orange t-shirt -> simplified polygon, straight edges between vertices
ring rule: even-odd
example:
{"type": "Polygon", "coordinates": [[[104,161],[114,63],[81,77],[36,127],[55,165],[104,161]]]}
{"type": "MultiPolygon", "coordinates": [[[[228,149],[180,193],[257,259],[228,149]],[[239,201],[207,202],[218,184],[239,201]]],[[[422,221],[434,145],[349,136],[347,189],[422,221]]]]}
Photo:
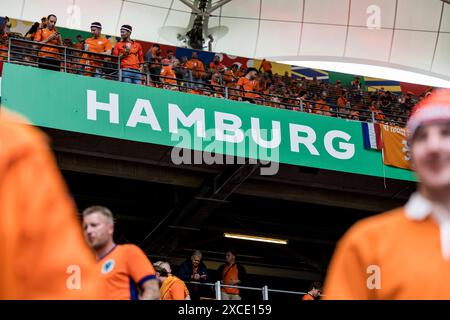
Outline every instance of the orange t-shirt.
{"type": "Polygon", "coordinates": [[[155,279],[155,271],[150,261],[142,250],[138,246],[131,244],[125,244],[123,245],[117,245],[107,254],[97,262],[97,269],[104,281],[107,289],[107,298],[110,300],[138,300],[138,287],[148,280],[155,279]]]}
{"type": "MultiPolygon", "coordinates": [[[[222,278],[223,282],[223,284],[227,285],[231,285],[231,282],[235,282],[235,281],[239,280],[238,269],[236,264],[231,265],[231,266],[227,265],[223,270],[222,278]]],[[[221,290],[229,294],[234,294],[238,295],[240,292],[238,288],[233,288],[225,287],[221,290]]]]}
{"type": "Polygon", "coordinates": [[[175,276],[171,275],[166,278],[161,287],[160,292],[161,300],[185,300],[189,293],[188,289],[183,281],[175,276]]]}
{"type": "Polygon", "coordinates": [[[95,269],[95,257],[85,242],[76,213],[76,209],[58,169],[46,137],[31,125],[27,125],[24,119],[11,114],[4,107],[0,115],[0,141],[2,153],[0,160],[0,286],[0,300],[7,299],[101,299],[104,295],[101,279],[95,269]]]}
{"type": "Polygon", "coordinates": [[[171,66],[163,66],[161,70],[161,76],[166,77],[168,78],[161,78],[161,82],[165,83],[176,84],[177,84],[176,75],[171,66]]]}
{"type": "MultiPolygon", "coordinates": [[[[245,91],[257,91],[259,87],[258,84],[259,83],[255,80],[249,80],[249,79],[245,77],[241,77],[238,81],[237,84],[238,88],[245,91]]],[[[249,92],[245,92],[243,95],[246,97],[252,98],[259,97],[259,95],[255,93],[249,92]]]]}
{"type": "MultiPolygon", "coordinates": [[[[58,54],[52,54],[51,52],[59,53],[60,52],[59,48],[49,47],[44,45],[40,50],[41,50],[39,53],[39,57],[47,57],[59,59],[62,59],[62,56],[58,54]],[[48,52],[42,52],[44,51],[50,51],[48,52]]],[[[39,29],[36,33],[34,38],[34,42],[35,41],[39,42],[45,40],[54,34],[56,31],[55,29],[51,30],[50,30],[46,28],[44,29],[39,29]]],[[[59,45],[58,37],[57,37],[46,43],[52,45],[59,45]]]]}
{"type": "Polygon", "coordinates": [[[140,69],[140,65],[144,63],[143,51],[142,47],[139,43],[134,41],[126,42],[121,41],[116,44],[113,51],[113,55],[120,56],[126,51],[125,48],[127,44],[130,44],[130,53],[126,56],[121,58],[121,69],[140,69]]]}
{"type": "MultiPolygon", "coordinates": [[[[88,46],[88,50],[89,52],[98,53],[103,53],[107,51],[112,50],[112,46],[109,40],[105,38],[100,38],[96,39],[92,37],[85,40],[85,44],[89,45],[88,46]]],[[[88,53],[84,53],[82,58],[89,58],[98,60],[102,60],[105,58],[104,57],[93,55],[89,55],[88,53]]],[[[102,63],[100,62],[95,61],[91,60],[87,60],[87,62],[90,66],[97,67],[102,66],[102,63]]]]}
{"type": "Polygon", "coordinates": [[[204,78],[206,75],[203,62],[198,59],[192,59],[192,58],[186,62],[185,67],[193,72],[193,76],[195,79],[204,78]]]}
{"type": "Polygon", "coordinates": [[[409,219],[406,215],[404,208],[398,208],[386,213],[364,219],[356,223],[344,236],[339,242],[329,267],[324,289],[324,299],[342,299],[346,300],[355,299],[422,299],[450,299],[450,265],[450,261],[446,261],[442,255],[439,226],[431,216],[421,221],[409,219]]]}

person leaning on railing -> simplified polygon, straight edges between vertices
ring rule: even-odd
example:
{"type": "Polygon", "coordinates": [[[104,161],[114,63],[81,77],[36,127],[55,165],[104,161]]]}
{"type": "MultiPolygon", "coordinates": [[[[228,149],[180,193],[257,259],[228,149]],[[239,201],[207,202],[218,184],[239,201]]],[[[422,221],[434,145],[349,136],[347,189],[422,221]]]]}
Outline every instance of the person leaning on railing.
{"type": "Polygon", "coordinates": [[[100,22],[93,22],[90,27],[91,29],[92,37],[85,40],[85,48],[86,53],[83,54],[83,62],[85,63],[84,70],[88,76],[93,76],[97,78],[101,78],[103,73],[102,67],[104,63],[94,60],[99,60],[106,59],[98,55],[92,54],[88,54],[88,52],[107,55],[111,55],[112,50],[112,46],[110,42],[107,38],[101,36],[102,26],[100,22]]]}
{"type": "Polygon", "coordinates": [[[120,68],[122,69],[122,81],[127,83],[142,84],[142,74],[144,62],[143,51],[142,47],[139,43],[135,41],[130,39],[132,31],[132,27],[129,25],[123,25],[120,30],[121,34],[121,40],[115,46],[113,51],[113,55],[121,58],[120,68]]]}
{"type": "Polygon", "coordinates": [[[53,47],[47,46],[42,46],[39,53],[39,57],[38,64],[39,68],[51,70],[56,71],[60,71],[61,57],[60,53],[60,49],[52,46],[62,46],[63,44],[62,38],[60,34],[57,30],[55,26],[57,21],[57,17],[53,14],[50,14],[47,18],[47,24],[46,28],[40,29],[35,33],[34,41],[38,42],[41,44],[49,44],[53,47]]]}

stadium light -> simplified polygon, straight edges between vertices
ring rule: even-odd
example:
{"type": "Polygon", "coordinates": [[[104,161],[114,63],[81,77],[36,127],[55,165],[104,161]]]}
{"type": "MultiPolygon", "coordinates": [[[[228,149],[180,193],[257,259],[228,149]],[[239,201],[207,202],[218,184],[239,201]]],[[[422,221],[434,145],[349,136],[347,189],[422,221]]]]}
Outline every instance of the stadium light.
{"type": "Polygon", "coordinates": [[[226,238],[230,238],[244,240],[254,241],[270,243],[286,245],[288,244],[288,240],[265,237],[264,237],[249,235],[238,234],[232,233],[224,233],[224,237],[226,238]]]}

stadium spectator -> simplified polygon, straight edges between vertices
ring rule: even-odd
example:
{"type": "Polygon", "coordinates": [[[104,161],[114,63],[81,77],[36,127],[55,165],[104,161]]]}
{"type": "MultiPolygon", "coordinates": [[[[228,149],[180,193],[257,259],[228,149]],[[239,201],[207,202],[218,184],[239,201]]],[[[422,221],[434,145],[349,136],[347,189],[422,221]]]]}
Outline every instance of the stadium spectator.
{"type": "Polygon", "coordinates": [[[160,290],[160,294],[161,300],[190,300],[189,292],[183,280],[171,274],[172,270],[168,262],[157,262],[154,266],[156,272],[156,276],[161,286],[160,290]]]}
{"type": "Polygon", "coordinates": [[[180,69],[180,62],[178,58],[176,58],[176,57],[173,50],[171,49],[170,48],[167,52],[167,58],[169,61],[170,65],[175,73],[177,78],[178,79],[182,79],[182,73],[180,69]]]}
{"type": "Polygon", "coordinates": [[[212,90],[215,94],[219,94],[223,97],[224,92],[222,80],[221,75],[219,72],[215,72],[212,76],[210,82],[212,90]]]}
{"type": "Polygon", "coordinates": [[[33,41],[35,36],[35,35],[40,28],[40,24],[39,22],[35,22],[26,33],[24,36],[24,39],[33,41]]]}
{"type": "Polygon", "coordinates": [[[261,69],[263,70],[264,74],[267,74],[271,79],[273,75],[272,70],[272,66],[271,62],[266,60],[267,59],[263,59],[259,68],[258,71],[261,71],[261,69]]]}
{"type": "MultiPolygon", "coordinates": [[[[62,46],[63,44],[62,38],[60,34],[57,30],[55,26],[57,21],[57,17],[51,13],[47,18],[47,27],[43,29],[38,30],[35,35],[34,41],[38,42],[42,44],[47,44],[55,46],[62,46]]],[[[41,68],[56,71],[60,71],[60,65],[61,55],[59,54],[60,50],[59,48],[46,46],[42,46],[39,53],[39,57],[38,64],[39,68],[41,68]]]]}
{"type": "Polygon", "coordinates": [[[39,29],[43,29],[47,27],[47,17],[42,17],[41,20],[39,27],[39,29]]]}
{"type": "Polygon", "coordinates": [[[4,30],[6,33],[10,33],[11,32],[11,28],[12,24],[11,25],[10,18],[6,16],[4,18],[4,30]]]}
{"type": "MultiPolygon", "coordinates": [[[[110,42],[107,38],[101,36],[102,25],[98,22],[93,22],[90,27],[91,29],[92,37],[85,39],[85,51],[100,54],[107,55],[111,55],[112,50],[112,46],[110,42]]],[[[85,66],[84,69],[88,76],[93,76],[97,78],[101,78],[103,73],[102,67],[104,63],[94,60],[103,60],[107,61],[106,57],[84,53],[83,58],[85,62],[85,66]]]]}
{"type": "Polygon", "coordinates": [[[97,262],[97,271],[104,281],[107,291],[107,298],[111,300],[134,300],[138,299],[147,300],[159,300],[159,288],[155,271],[151,263],[143,251],[135,245],[131,244],[118,245],[113,241],[114,225],[114,221],[112,213],[108,208],[101,206],[93,206],[83,210],[83,228],[86,241],[96,254],[97,262]]]}
{"type": "MultiPolygon", "coordinates": [[[[187,282],[191,281],[207,283],[211,281],[206,266],[202,260],[202,253],[197,250],[193,252],[192,256],[188,259],[180,266],[179,273],[180,278],[184,281],[187,282]]],[[[203,285],[193,284],[187,284],[192,300],[199,300],[203,296],[208,295],[208,287],[203,285]]]]}
{"type": "Polygon", "coordinates": [[[145,56],[145,59],[148,64],[148,68],[152,81],[153,81],[157,83],[163,82],[165,81],[161,81],[159,75],[161,74],[162,64],[161,66],[162,62],[161,50],[160,45],[155,43],[148,51],[145,56]]]}
{"type": "MultiPolygon", "coordinates": [[[[226,263],[220,266],[218,270],[218,274],[222,284],[226,285],[235,286],[242,286],[245,280],[247,274],[245,268],[241,264],[236,262],[236,251],[233,249],[231,249],[226,252],[225,259],[226,257],[226,263]]],[[[221,291],[222,296],[222,300],[241,300],[240,292],[239,288],[229,287],[223,287],[221,291]]]]}
{"type": "Polygon", "coordinates": [[[185,67],[189,70],[191,75],[192,75],[192,80],[195,81],[201,82],[206,78],[206,74],[203,62],[198,58],[198,56],[197,52],[192,52],[192,57],[186,62],[185,67]]]}
{"type": "Polygon", "coordinates": [[[76,37],[77,41],[74,45],[74,48],[78,50],[84,50],[85,48],[85,40],[84,40],[82,35],[77,35],[76,37]]]}
{"type": "Polygon", "coordinates": [[[6,32],[4,32],[4,30],[0,28],[0,75],[1,77],[2,73],[4,61],[6,61],[8,57],[8,36],[6,32]]]}
{"type": "Polygon", "coordinates": [[[329,268],[324,291],[325,299],[450,299],[450,287],[445,285],[450,279],[449,261],[450,257],[450,90],[443,89],[433,93],[415,106],[407,125],[407,136],[412,164],[420,181],[416,192],[410,198],[405,206],[380,215],[364,219],[352,227],[339,242],[329,268]]]}
{"type": "Polygon", "coordinates": [[[0,233],[2,241],[0,241],[0,300],[8,299],[102,299],[104,294],[101,280],[95,269],[95,258],[84,241],[76,213],[76,209],[62,178],[48,144],[48,138],[34,127],[27,124],[26,120],[11,113],[3,107],[0,116],[0,141],[2,148],[2,155],[0,159],[0,233]]]}
{"type": "Polygon", "coordinates": [[[135,41],[130,39],[132,31],[132,27],[129,25],[122,25],[120,30],[121,34],[121,38],[120,42],[116,44],[113,51],[113,55],[121,57],[122,81],[124,82],[138,84],[142,84],[142,74],[143,68],[144,60],[142,47],[139,43],[135,41]]]}
{"type": "Polygon", "coordinates": [[[236,85],[236,88],[242,90],[241,95],[243,96],[242,100],[254,103],[256,98],[260,96],[255,92],[258,90],[258,82],[257,78],[258,72],[255,68],[248,68],[246,71],[245,76],[239,78],[239,79],[236,85]]]}
{"type": "Polygon", "coordinates": [[[237,74],[239,67],[237,64],[233,64],[230,69],[228,69],[224,72],[223,79],[222,77],[225,86],[229,88],[229,99],[236,100],[238,95],[238,93],[234,90],[230,90],[230,88],[235,88],[236,86],[236,82],[238,81],[237,74]]]}
{"type": "Polygon", "coordinates": [[[303,296],[302,299],[303,300],[319,300],[320,295],[322,290],[322,285],[321,283],[316,281],[311,284],[308,290],[308,293],[303,296]]]}
{"type": "Polygon", "coordinates": [[[160,80],[164,85],[165,90],[166,89],[172,90],[176,90],[178,89],[176,85],[177,85],[176,75],[171,66],[170,61],[169,59],[163,59],[162,62],[162,67],[160,75],[162,76],[160,80]]]}
{"type": "Polygon", "coordinates": [[[220,56],[219,55],[215,55],[212,62],[210,63],[209,67],[209,71],[211,75],[217,73],[220,75],[224,73],[226,68],[222,63],[220,60],[220,56]]]}

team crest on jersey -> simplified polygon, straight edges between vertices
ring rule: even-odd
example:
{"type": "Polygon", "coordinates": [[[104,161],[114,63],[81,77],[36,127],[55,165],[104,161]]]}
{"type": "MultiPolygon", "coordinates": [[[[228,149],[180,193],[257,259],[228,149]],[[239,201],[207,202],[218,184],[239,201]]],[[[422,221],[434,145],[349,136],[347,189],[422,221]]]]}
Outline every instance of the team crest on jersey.
{"type": "Polygon", "coordinates": [[[111,272],[113,270],[115,263],[116,262],[112,259],[108,259],[103,265],[101,271],[101,273],[105,274],[111,272]]]}

